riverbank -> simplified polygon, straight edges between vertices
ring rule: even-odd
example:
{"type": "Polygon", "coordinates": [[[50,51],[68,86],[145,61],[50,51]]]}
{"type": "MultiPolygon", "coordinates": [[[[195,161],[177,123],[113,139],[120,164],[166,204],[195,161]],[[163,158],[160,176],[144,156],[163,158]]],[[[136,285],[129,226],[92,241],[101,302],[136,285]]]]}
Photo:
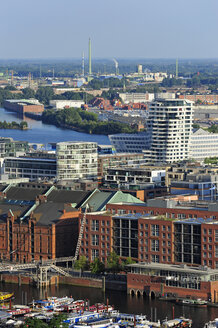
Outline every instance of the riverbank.
{"type": "Polygon", "coordinates": [[[18,286],[25,285],[29,285],[34,287],[45,287],[55,285],[55,286],[64,285],[70,285],[75,286],[88,287],[100,289],[105,292],[105,290],[112,290],[124,292],[127,292],[127,286],[126,281],[113,279],[115,280],[109,279],[110,280],[105,279],[105,276],[83,276],[78,273],[69,277],[64,276],[55,274],[48,275],[46,280],[39,286],[39,282],[36,274],[8,273],[0,274],[0,282],[4,283],[8,283],[17,284],[18,286]]]}
{"type": "Polygon", "coordinates": [[[27,122],[23,121],[19,122],[21,123],[14,122],[16,121],[8,122],[4,121],[0,121],[0,129],[4,129],[17,130],[28,130],[28,126],[27,122]]]}
{"type": "Polygon", "coordinates": [[[127,124],[118,122],[108,121],[102,121],[98,120],[98,115],[94,113],[84,111],[80,109],[74,108],[66,108],[58,111],[51,109],[49,109],[43,112],[41,117],[43,123],[50,124],[66,129],[70,129],[91,134],[107,135],[111,134],[124,133],[136,133],[137,129],[132,127],[127,124]]]}
{"type": "Polygon", "coordinates": [[[8,111],[3,108],[0,108],[0,113],[2,121],[10,122],[15,121],[19,123],[25,119],[27,121],[29,129],[27,130],[14,130],[5,129],[0,131],[0,137],[11,137],[15,140],[22,140],[27,141],[31,143],[37,143],[45,145],[51,143],[63,142],[70,141],[87,141],[96,142],[103,145],[109,145],[110,143],[109,138],[104,135],[89,134],[78,132],[74,130],[60,128],[53,125],[45,124],[40,120],[33,119],[28,117],[21,117],[17,113],[8,111]]]}

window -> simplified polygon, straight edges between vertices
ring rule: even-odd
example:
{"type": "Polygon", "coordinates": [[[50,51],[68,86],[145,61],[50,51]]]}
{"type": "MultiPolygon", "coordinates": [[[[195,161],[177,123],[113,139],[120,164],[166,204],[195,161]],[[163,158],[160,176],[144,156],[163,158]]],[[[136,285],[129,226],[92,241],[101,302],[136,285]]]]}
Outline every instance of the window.
{"type": "Polygon", "coordinates": [[[91,223],[91,230],[94,231],[99,231],[99,221],[97,220],[92,220],[91,223]]]}
{"type": "Polygon", "coordinates": [[[159,240],[151,240],[151,251],[158,252],[159,250],[159,240]]]}
{"type": "Polygon", "coordinates": [[[151,258],[151,262],[158,263],[159,263],[159,255],[152,255],[151,258]]]}
{"type": "Polygon", "coordinates": [[[159,236],[159,225],[151,225],[151,235],[154,236],[159,236]]]}
{"type": "Polygon", "coordinates": [[[215,257],[217,257],[218,259],[218,245],[215,245],[215,257]]]}
{"type": "Polygon", "coordinates": [[[166,238],[166,234],[164,232],[162,235],[162,238],[166,238]]]}
{"type": "Polygon", "coordinates": [[[99,246],[99,235],[92,235],[91,238],[92,242],[92,246],[99,246]]]}
{"type": "Polygon", "coordinates": [[[94,259],[99,257],[99,250],[97,249],[92,249],[92,257],[91,255],[92,259],[93,261],[94,259]]]}
{"type": "Polygon", "coordinates": [[[215,230],[215,242],[218,242],[218,230],[215,230]]]}

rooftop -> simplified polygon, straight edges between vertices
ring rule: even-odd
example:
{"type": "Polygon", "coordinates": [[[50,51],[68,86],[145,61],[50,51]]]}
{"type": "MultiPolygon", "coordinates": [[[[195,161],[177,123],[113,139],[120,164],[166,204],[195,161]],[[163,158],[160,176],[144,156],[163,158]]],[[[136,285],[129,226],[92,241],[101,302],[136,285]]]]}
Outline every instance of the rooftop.
{"type": "Polygon", "coordinates": [[[188,273],[192,273],[196,274],[197,273],[201,275],[216,274],[218,274],[218,269],[213,269],[206,267],[198,266],[200,267],[193,267],[181,264],[181,265],[166,264],[158,263],[152,263],[140,262],[142,263],[129,264],[128,267],[137,268],[147,269],[154,270],[164,270],[181,272],[188,273]]]}

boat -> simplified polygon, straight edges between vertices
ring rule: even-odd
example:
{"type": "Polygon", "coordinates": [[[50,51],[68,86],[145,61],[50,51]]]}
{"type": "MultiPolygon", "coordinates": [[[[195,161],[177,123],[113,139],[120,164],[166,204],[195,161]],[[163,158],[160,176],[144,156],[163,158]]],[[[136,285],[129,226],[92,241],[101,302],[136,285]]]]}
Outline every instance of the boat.
{"type": "Polygon", "coordinates": [[[177,299],[176,302],[176,304],[185,305],[197,307],[207,307],[208,303],[206,300],[199,299],[193,300],[195,299],[177,299]]]}
{"type": "Polygon", "coordinates": [[[13,316],[11,317],[18,316],[22,316],[26,314],[31,312],[31,309],[28,307],[23,307],[21,308],[16,308],[12,310],[10,310],[7,312],[13,316]]]}
{"type": "Polygon", "coordinates": [[[179,317],[181,318],[176,318],[171,320],[167,320],[166,318],[165,322],[164,320],[161,326],[163,328],[180,328],[191,327],[192,325],[192,320],[187,318],[179,317]]]}
{"type": "Polygon", "coordinates": [[[145,315],[141,315],[127,314],[117,312],[112,311],[111,314],[112,317],[116,317],[118,322],[120,326],[125,327],[134,327],[132,326],[139,328],[157,328],[161,327],[161,325],[160,321],[156,322],[149,321],[145,315]]]}
{"type": "Polygon", "coordinates": [[[114,323],[112,318],[107,318],[103,317],[103,318],[94,319],[90,320],[88,320],[84,323],[74,324],[69,326],[69,328],[119,328],[119,324],[118,323],[114,323]]]}
{"type": "Polygon", "coordinates": [[[207,322],[209,323],[205,323],[204,328],[218,328],[218,318],[216,318],[212,321],[207,322]]]}
{"type": "Polygon", "coordinates": [[[0,292],[0,302],[4,302],[10,300],[14,295],[14,293],[4,292],[0,292]]]}

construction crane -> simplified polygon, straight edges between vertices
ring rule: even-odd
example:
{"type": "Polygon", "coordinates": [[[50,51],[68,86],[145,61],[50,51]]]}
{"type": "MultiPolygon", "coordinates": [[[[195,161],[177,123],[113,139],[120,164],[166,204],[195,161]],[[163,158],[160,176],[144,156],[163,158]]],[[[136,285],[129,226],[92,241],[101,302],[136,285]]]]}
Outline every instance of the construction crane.
{"type": "Polygon", "coordinates": [[[114,63],[115,63],[115,67],[116,75],[120,74],[119,73],[119,67],[118,63],[116,59],[113,59],[114,63]]]}
{"type": "Polygon", "coordinates": [[[76,248],[75,255],[72,262],[72,266],[74,265],[78,257],[81,244],[82,237],[83,235],[84,227],[86,219],[86,216],[88,208],[88,204],[86,204],[86,206],[83,217],[81,223],[78,239],[76,248]]]}

